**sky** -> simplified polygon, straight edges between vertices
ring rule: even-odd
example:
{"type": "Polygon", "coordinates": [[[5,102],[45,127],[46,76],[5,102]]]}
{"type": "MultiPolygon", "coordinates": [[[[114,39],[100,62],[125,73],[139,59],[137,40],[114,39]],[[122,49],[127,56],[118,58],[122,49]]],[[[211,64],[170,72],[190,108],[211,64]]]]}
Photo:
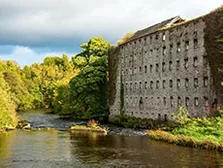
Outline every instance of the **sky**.
{"type": "Polygon", "coordinates": [[[63,52],[70,56],[73,56],[81,51],[80,45],[84,42],[87,42],[91,37],[99,36],[113,44],[128,32],[133,32],[145,28],[169,18],[180,15],[184,19],[190,19],[207,13],[214,9],[223,5],[222,0],[137,0],[0,0],[0,59],[5,60],[16,60],[21,66],[30,65],[35,62],[41,62],[47,56],[61,56],[63,52]]]}

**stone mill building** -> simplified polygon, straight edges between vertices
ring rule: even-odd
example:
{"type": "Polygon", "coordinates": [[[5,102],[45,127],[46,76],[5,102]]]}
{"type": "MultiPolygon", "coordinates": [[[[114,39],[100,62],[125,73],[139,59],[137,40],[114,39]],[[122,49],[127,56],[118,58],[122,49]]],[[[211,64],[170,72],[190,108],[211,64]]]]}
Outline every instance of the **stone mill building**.
{"type": "Polygon", "coordinates": [[[111,48],[109,52],[109,80],[110,87],[109,94],[109,102],[110,120],[116,115],[123,113],[130,116],[155,119],[159,118],[164,119],[169,119],[172,114],[177,112],[179,106],[184,106],[188,111],[190,117],[204,117],[216,115],[216,110],[221,107],[222,99],[223,77],[222,73],[223,69],[223,45],[221,39],[223,39],[223,6],[206,15],[187,21],[178,16],[138,31],[129,39],[122,44],[111,48]]]}

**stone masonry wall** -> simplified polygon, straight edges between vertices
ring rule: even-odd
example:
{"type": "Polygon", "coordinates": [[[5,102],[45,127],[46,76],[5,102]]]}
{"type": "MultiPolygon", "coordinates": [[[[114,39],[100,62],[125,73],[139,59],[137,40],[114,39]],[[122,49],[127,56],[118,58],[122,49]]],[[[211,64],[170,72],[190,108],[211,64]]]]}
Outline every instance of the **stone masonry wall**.
{"type": "Polygon", "coordinates": [[[212,115],[214,110],[212,105],[216,97],[212,85],[212,81],[210,73],[210,69],[204,46],[204,33],[205,23],[202,18],[170,28],[161,30],[147,36],[142,37],[133,41],[128,42],[120,47],[120,51],[118,53],[119,61],[116,84],[115,83],[116,94],[114,103],[110,105],[110,117],[120,114],[121,111],[130,116],[134,116],[144,118],[150,118],[154,119],[161,118],[169,119],[173,113],[177,113],[177,108],[181,105],[187,108],[191,117],[203,117],[212,115]],[[120,88],[122,82],[124,89],[124,108],[120,110],[120,88]]]}

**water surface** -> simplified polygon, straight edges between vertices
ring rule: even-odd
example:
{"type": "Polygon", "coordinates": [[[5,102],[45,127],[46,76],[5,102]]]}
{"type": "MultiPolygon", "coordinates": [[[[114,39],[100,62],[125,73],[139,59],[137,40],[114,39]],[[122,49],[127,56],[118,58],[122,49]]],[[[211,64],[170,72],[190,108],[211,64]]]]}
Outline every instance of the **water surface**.
{"type": "Polygon", "coordinates": [[[15,131],[11,131],[0,135],[0,168],[46,168],[97,167],[168,167],[173,168],[186,167],[202,167],[219,167],[223,166],[223,154],[218,152],[211,151],[192,148],[181,147],[155,141],[149,140],[147,136],[104,135],[95,133],[77,132],[73,132],[63,131],[67,126],[71,124],[69,121],[58,119],[58,117],[53,115],[46,115],[43,113],[39,113],[25,113],[24,117],[27,117],[33,121],[32,125],[37,127],[39,123],[43,129],[44,125],[50,127],[57,125],[56,130],[43,130],[23,131],[19,130],[15,131]],[[55,124],[59,121],[59,125],[55,124]]]}

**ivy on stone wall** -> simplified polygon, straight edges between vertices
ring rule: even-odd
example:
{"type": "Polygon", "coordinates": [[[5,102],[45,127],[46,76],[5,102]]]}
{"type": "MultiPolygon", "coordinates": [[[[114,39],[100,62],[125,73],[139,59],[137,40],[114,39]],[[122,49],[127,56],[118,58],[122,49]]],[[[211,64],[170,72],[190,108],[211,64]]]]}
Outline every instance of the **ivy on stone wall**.
{"type": "Polygon", "coordinates": [[[211,74],[213,79],[214,86],[218,97],[222,99],[223,95],[223,88],[222,84],[223,80],[223,5],[215,10],[204,16],[204,21],[205,19],[206,26],[204,30],[205,36],[205,45],[207,56],[211,70],[211,74]]]}
{"type": "Polygon", "coordinates": [[[119,57],[120,47],[116,47],[112,46],[109,50],[108,54],[109,56],[109,86],[109,104],[110,106],[114,104],[115,100],[116,91],[116,87],[117,77],[119,72],[118,71],[119,59],[120,59],[119,57]]]}
{"type": "Polygon", "coordinates": [[[124,85],[122,79],[122,75],[121,73],[120,84],[120,114],[123,114],[124,112],[124,108],[123,110],[124,104],[124,85]]]}

